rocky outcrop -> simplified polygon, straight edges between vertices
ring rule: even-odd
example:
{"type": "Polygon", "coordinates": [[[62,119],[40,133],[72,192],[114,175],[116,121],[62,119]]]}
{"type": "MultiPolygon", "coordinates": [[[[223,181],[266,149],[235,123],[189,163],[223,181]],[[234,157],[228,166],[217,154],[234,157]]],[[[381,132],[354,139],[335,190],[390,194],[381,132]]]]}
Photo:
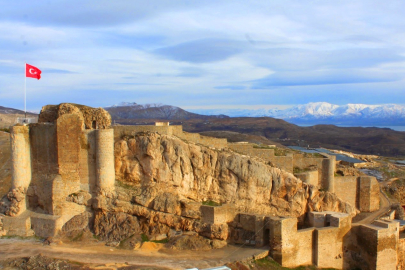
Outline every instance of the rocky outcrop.
{"type": "Polygon", "coordinates": [[[139,222],[137,217],[120,212],[109,212],[105,213],[101,212],[97,212],[95,216],[94,225],[94,229],[95,235],[99,236],[102,240],[109,241],[121,241],[128,238],[133,235],[141,233],[140,226],[139,222]]]}
{"type": "Polygon", "coordinates": [[[355,214],[355,208],[349,204],[340,200],[335,194],[321,191],[316,188],[301,181],[289,173],[265,164],[259,160],[229,151],[219,151],[203,146],[185,142],[176,137],[154,133],[140,133],[133,137],[125,137],[115,143],[115,161],[116,177],[118,181],[131,184],[135,187],[131,196],[132,203],[154,211],[158,213],[166,213],[181,216],[183,212],[182,205],[210,200],[220,203],[234,204],[238,212],[246,212],[270,215],[285,215],[301,217],[308,211],[323,211],[327,210],[355,214]]]}
{"type": "Polygon", "coordinates": [[[0,203],[0,213],[4,213],[5,215],[13,217],[19,214],[21,209],[25,209],[25,199],[25,195],[26,193],[24,189],[20,187],[12,189],[1,199],[0,203]]]}

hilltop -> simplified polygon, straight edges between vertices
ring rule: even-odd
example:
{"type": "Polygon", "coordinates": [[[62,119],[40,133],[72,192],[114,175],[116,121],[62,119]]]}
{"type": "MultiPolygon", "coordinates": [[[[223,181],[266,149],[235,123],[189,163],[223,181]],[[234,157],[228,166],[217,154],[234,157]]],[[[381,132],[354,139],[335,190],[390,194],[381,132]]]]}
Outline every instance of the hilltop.
{"type": "Polygon", "coordinates": [[[177,120],[200,119],[230,118],[228,116],[222,115],[217,115],[207,116],[189,112],[178,107],[168,105],[158,104],[147,104],[143,105],[135,103],[125,103],[125,102],[115,105],[104,108],[109,112],[113,120],[134,119],[147,119],[170,120],[177,120]]]}

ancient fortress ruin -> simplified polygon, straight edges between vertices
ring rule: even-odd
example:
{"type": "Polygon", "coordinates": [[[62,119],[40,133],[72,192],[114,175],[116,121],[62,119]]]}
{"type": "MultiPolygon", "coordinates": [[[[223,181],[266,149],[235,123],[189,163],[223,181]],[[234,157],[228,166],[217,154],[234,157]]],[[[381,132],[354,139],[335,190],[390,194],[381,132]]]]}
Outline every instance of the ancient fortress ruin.
{"type": "Polygon", "coordinates": [[[193,231],[204,237],[224,242],[257,246],[269,246],[269,254],[282,265],[288,267],[311,264],[340,269],[404,269],[405,240],[399,237],[399,223],[394,221],[375,221],[371,224],[361,225],[352,224],[352,217],[356,211],[371,212],[380,209],[379,185],[374,177],[336,176],[335,156],[307,157],[301,154],[275,155],[274,149],[261,149],[249,144],[228,143],[226,139],[220,139],[184,132],[181,126],[171,126],[166,123],[160,123],[154,126],[111,126],[111,117],[105,110],[67,103],[44,106],[37,124],[11,126],[12,168],[12,189],[2,200],[0,207],[0,233],[11,235],[36,235],[44,238],[65,233],[78,220],[93,220],[82,226],[94,226],[94,231],[104,239],[124,240],[132,234],[141,232],[146,229],[150,232],[167,233],[171,230],[193,231]],[[122,224],[113,224],[116,229],[127,226],[127,232],[117,235],[101,226],[102,222],[110,222],[110,216],[124,217],[122,224]],[[212,193],[221,199],[221,194],[227,194],[218,207],[200,204],[212,193]],[[117,180],[134,180],[136,190],[135,195],[117,186],[117,180]],[[190,160],[189,173],[185,171],[184,152],[190,160]],[[167,178],[174,179],[164,192],[162,182],[167,178]],[[252,198],[263,204],[267,209],[253,203],[252,198]],[[245,174],[253,168],[258,176],[245,174]],[[204,176],[204,181],[196,179],[196,174],[204,176]],[[271,174],[271,178],[267,179],[263,172],[271,174]],[[246,182],[249,189],[243,188],[242,182],[246,182]],[[194,190],[183,197],[185,190],[194,190]],[[228,198],[233,193],[238,194],[236,198],[228,198]],[[170,164],[160,167],[152,164],[170,164]],[[169,176],[167,167],[172,171],[169,176]]]}

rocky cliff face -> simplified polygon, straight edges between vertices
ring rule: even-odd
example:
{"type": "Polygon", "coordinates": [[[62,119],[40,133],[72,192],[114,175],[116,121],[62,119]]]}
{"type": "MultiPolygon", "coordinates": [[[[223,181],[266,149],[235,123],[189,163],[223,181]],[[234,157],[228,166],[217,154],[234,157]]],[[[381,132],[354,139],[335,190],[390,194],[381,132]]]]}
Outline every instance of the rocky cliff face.
{"type": "Polygon", "coordinates": [[[234,204],[238,212],[244,212],[271,215],[285,215],[301,217],[308,211],[323,211],[327,210],[354,214],[356,210],[353,206],[340,200],[335,194],[320,191],[316,188],[300,181],[291,174],[270,166],[257,159],[235,153],[231,151],[220,151],[183,141],[179,138],[155,133],[138,134],[134,137],[125,137],[115,143],[115,164],[117,180],[123,183],[131,183],[134,187],[129,199],[134,207],[144,207],[151,210],[186,217],[199,218],[198,206],[204,201],[214,201],[220,203],[234,204]]]}

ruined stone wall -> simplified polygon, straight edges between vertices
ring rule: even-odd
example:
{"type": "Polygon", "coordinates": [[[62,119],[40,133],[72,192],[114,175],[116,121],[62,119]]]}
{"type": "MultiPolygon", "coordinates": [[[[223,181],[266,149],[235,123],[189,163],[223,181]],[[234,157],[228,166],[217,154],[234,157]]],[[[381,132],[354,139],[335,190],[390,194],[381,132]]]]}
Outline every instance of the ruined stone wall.
{"type": "Polygon", "coordinates": [[[70,193],[80,190],[79,162],[80,158],[80,140],[83,123],[83,121],[77,114],[65,114],[58,117],[57,122],[56,121],[57,126],[56,135],[57,144],[58,150],[57,148],[58,173],[62,178],[55,178],[53,185],[52,199],[55,206],[54,209],[53,214],[60,214],[61,209],[56,212],[56,207],[61,207],[70,193]]]}
{"type": "Polygon", "coordinates": [[[183,132],[182,126],[162,126],[142,125],[137,126],[113,126],[114,132],[114,139],[117,140],[125,136],[132,136],[137,133],[142,132],[156,132],[162,135],[174,135],[182,139],[192,142],[215,148],[221,149],[227,147],[227,139],[220,139],[201,135],[197,133],[193,133],[183,132]]]}
{"type": "Polygon", "coordinates": [[[298,178],[304,182],[314,186],[318,186],[318,170],[314,171],[310,171],[301,173],[295,173],[294,175],[298,178]]]}
{"type": "Polygon", "coordinates": [[[334,172],[334,160],[329,161],[324,158],[307,158],[303,156],[305,155],[299,154],[294,154],[293,163],[293,167],[296,167],[300,169],[305,169],[311,167],[316,167],[318,170],[318,186],[322,189],[333,192],[333,185],[330,184],[331,179],[333,182],[334,172]],[[332,175],[329,171],[333,170],[332,175]]]}
{"type": "Polygon", "coordinates": [[[350,241],[350,245],[347,245],[348,250],[345,255],[346,263],[346,267],[350,269],[353,268],[383,270],[393,270],[397,269],[397,264],[398,260],[397,255],[397,251],[399,239],[399,223],[394,221],[376,221],[371,224],[358,226],[353,228],[350,241]]]}
{"type": "Polygon", "coordinates": [[[115,180],[114,157],[114,129],[104,129],[102,130],[97,130],[96,137],[96,161],[97,181],[97,185],[100,191],[113,191],[114,189],[115,180]]]}
{"type": "Polygon", "coordinates": [[[399,241],[399,222],[389,222],[375,221],[374,224],[378,223],[377,224],[385,229],[378,231],[378,241],[377,254],[376,269],[392,270],[396,269],[397,261],[397,245],[399,241]]]}
{"type": "Polygon", "coordinates": [[[58,153],[56,135],[56,124],[41,123],[30,125],[31,158],[32,156],[32,181],[31,181],[27,196],[30,209],[34,210],[38,207],[42,209],[45,213],[50,214],[53,212],[52,195],[53,180],[58,174],[58,153]]]}
{"type": "Polygon", "coordinates": [[[338,176],[340,177],[335,177],[335,194],[340,198],[345,201],[349,202],[352,205],[358,207],[357,198],[358,191],[357,193],[358,186],[357,185],[358,181],[358,177],[356,176],[338,176]]]}
{"type": "Polygon", "coordinates": [[[315,228],[310,228],[297,231],[297,218],[290,218],[270,217],[270,253],[273,258],[284,267],[295,267],[301,265],[309,265],[313,263],[313,244],[315,228]]]}
{"type": "Polygon", "coordinates": [[[398,254],[398,262],[397,264],[398,270],[405,270],[405,238],[401,237],[400,236],[398,243],[397,256],[398,254]]]}
{"type": "Polygon", "coordinates": [[[315,253],[314,259],[314,263],[317,267],[324,268],[331,268],[342,269],[344,265],[344,261],[343,258],[344,254],[345,238],[347,234],[351,228],[351,217],[347,215],[338,213],[334,213],[327,217],[329,219],[328,223],[331,225],[328,227],[316,228],[314,245],[315,253]]]}
{"type": "Polygon", "coordinates": [[[226,204],[221,206],[217,206],[201,205],[200,209],[202,221],[205,223],[212,224],[225,224],[225,223],[233,221],[236,215],[235,210],[235,208],[231,205],[226,204]]]}
{"type": "Polygon", "coordinates": [[[94,108],[82,105],[70,103],[62,103],[58,105],[47,105],[42,107],[39,117],[38,122],[41,123],[55,123],[59,117],[65,114],[73,114],[79,116],[83,122],[82,129],[103,129],[111,127],[111,116],[107,111],[102,108],[94,108]]]}
{"type": "Polygon", "coordinates": [[[231,143],[227,144],[228,148],[233,150],[236,152],[247,155],[255,156],[261,158],[266,161],[270,161],[274,156],[274,149],[266,149],[254,148],[252,144],[246,144],[231,143]]]}
{"type": "Polygon", "coordinates": [[[162,135],[173,135],[173,127],[175,126],[165,126],[143,125],[125,125],[119,126],[113,126],[114,132],[114,136],[115,140],[122,138],[124,136],[134,136],[134,134],[141,132],[156,132],[162,135]]]}
{"type": "Polygon", "coordinates": [[[253,156],[261,158],[265,161],[271,162],[274,166],[281,169],[291,173],[293,172],[293,156],[274,156],[274,149],[266,149],[254,148],[252,144],[243,144],[229,143],[228,147],[236,152],[241,154],[253,156]]]}
{"type": "MultiPolygon", "coordinates": [[[[228,143],[228,148],[235,151],[239,153],[248,155],[253,148],[253,145],[248,143],[228,143]]],[[[274,149],[273,152],[274,154],[274,149]]]]}
{"type": "Polygon", "coordinates": [[[27,189],[31,181],[31,155],[29,135],[29,126],[13,126],[10,131],[11,133],[11,148],[12,170],[12,188],[22,187],[23,189],[27,189]]]}
{"type": "Polygon", "coordinates": [[[274,166],[280,169],[290,173],[293,173],[293,157],[291,156],[275,156],[270,160],[274,166]]]}
{"type": "Polygon", "coordinates": [[[227,145],[227,139],[221,139],[205,136],[203,136],[197,133],[192,133],[184,132],[181,134],[175,134],[182,139],[199,144],[210,147],[214,148],[221,149],[225,148],[227,145]]]}
{"type": "Polygon", "coordinates": [[[96,175],[96,130],[83,130],[81,134],[80,141],[80,158],[79,167],[80,185],[80,189],[91,193],[95,192],[97,178],[96,175]]]}
{"type": "Polygon", "coordinates": [[[359,177],[358,200],[358,207],[360,211],[371,212],[375,211],[379,209],[380,197],[379,198],[380,189],[379,185],[375,177],[367,176],[361,176],[363,177],[359,177]]]}

